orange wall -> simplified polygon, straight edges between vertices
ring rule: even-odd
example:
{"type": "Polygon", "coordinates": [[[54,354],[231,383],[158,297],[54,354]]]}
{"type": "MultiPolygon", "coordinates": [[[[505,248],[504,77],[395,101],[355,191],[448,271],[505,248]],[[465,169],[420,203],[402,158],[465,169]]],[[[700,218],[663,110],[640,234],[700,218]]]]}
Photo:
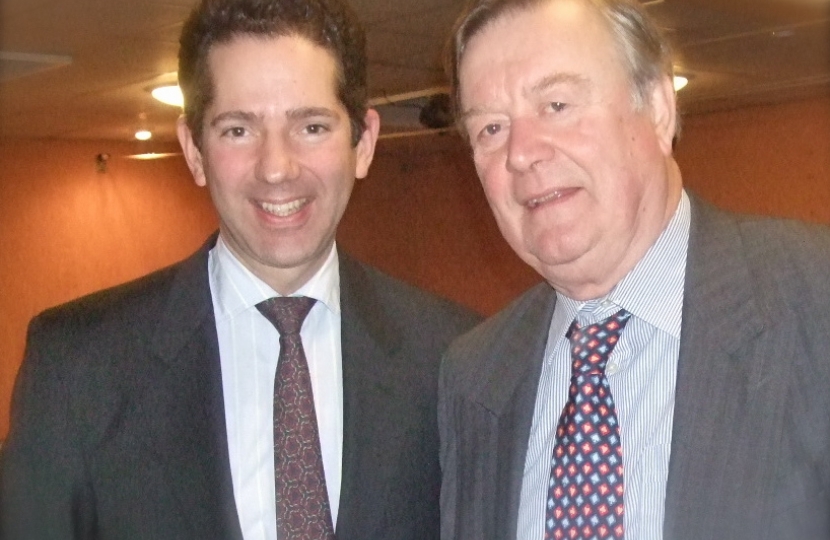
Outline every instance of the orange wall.
{"type": "Polygon", "coordinates": [[[693,117],[684,119],[683,133],[676,150],[676,156],[682,171],[685,185],[715,204],[736,211],[796,218],[830,225],[830,97],[774,106],[758,107],[693,117]]]}
{"type": "MultiPolygon", "coordinates": [[[[0,292],[0,401],[0,439],[7,431],[8,405],[14,377],[22,357],[27,322],[37,312],[88,292],[119,283],[181,259],[196,249],[217,224],[207,193],[194,185],[181,157],[144,163],[116,157],[131,151],[131,145],[105,142],[0,141],[0,292]],[[112,155],[106,173],[96,173],[94,156],[102,151],[112,155]]],[[[369,178],[359,182],[339,231],[339,242],[347,251],[395,275],[489,315],[540,278],[519,261],[501,238],[481,192],[465,144],[455,135],[381,141],[369,178]]],[[[687,118],[677,152],[686,185],[715,204],[741,211],[780,215],[830,223],[830,97],[776,106],[762,107],[687,118]]]]}
{"type": "Polygon", "coordinates": [[[382,141],[368,178],[358,183],[338,234],[340,244],[351,253],[397,277],[443,296],[451,298],[485,314],[493,313],[541,278],[519,260],[501,237],[477,179],[466,145],[457,134],[382,141]]]}
{"type": "Polygon", "coordinates": [[[0,439],[6,433],[9,401],[14,378],[23,353],[25,331],[29,319],[39,311],[86,293],[125,281],[170,263],[195,249],[215,226],[216,220],[207,196],[189,180],[189,173],[181,158],[142,162],[117,157],[131,152],[132,146],[108,142],[4,141],[0,145],[0,292],[0,397],[0,439]],[[95,156],[103,151],[111,156],[105,173],[96,172],[95,156]]]}

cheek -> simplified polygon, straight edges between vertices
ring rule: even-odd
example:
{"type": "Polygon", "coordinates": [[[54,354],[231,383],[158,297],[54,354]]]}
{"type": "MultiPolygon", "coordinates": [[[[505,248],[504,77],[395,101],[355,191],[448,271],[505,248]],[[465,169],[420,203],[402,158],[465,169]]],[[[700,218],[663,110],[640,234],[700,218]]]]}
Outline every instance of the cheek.
{"type": "Polygon", "coordinates": [[[243,180],[248,174],[253,165],[253,161],[250,156],[238,149],[218,148],[212,150],[208,155],[206,163],[206,170],[209,184],[219,185],[223,189],[227,189],[243,180]]]}
{"type": "Polygon", "coordinates": [[[510,195],[510,190],[506,182],[497,182],[492,179],[482,180],[482,183],[486,198],[496,223],[503,237],[514,250],[519,252],[524,251],[521,207],[517,205],[510,195]]]}
{"type": "Polygon", "coordinates": [[[295,158],[303,169],[313,173],[316,177],[328,183],[338,185],[345,180],[353,181],[357,171],[357,159],[356,152],[349,146],[334,144],[327,144],[298,149],[295,154],[295,158]]]}
{"type": "Polygon", "coordinates": [[[475,156],[474,161],[476,172],[486,196],[491,205],[498,204],[502,204],[509,191],[509,179],[503,167],[499,167],[492,159],[483,158],[479,156],[475,156]]]}
{"type": "Polygon", "coordinates": [[[498,180],[490,176],[483,176],[479,172],[479,176],[485,197],[492,211],[500,222],[504,217],[507,210],[507,202],[504,187],[498,180]]]}

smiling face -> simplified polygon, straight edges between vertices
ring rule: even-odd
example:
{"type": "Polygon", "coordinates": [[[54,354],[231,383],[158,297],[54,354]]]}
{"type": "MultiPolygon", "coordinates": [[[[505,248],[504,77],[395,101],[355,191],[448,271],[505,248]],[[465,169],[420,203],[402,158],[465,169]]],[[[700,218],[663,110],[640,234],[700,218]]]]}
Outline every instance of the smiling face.
{"type": "Polygon", "coordinates": [[[649,97],[651,102],[639,110],[635,107],[630,80],[601,13],[582,0],[550,0],[531,7],[507,12],[489,23],[470,39],[460,62],[458,78],[462,123],[471,143],[476,168],[502,234],[517,254],[557,289],[575,299],[596,298],[606,293],[635,265],[660,234],[676,208],[681,192],[680,176],[670,152],[674,128],[674,94],[668,76],[656,82],[649,97]]]}
{"type": "Polygon", "coordinates": [[[300,36],[266,37],[241,36],[212,47],[207,58],[215,95],[205,114],[200,151],[183,119],[178,123],[179,137],[196,184],[208,187],[220,219],[220,232],[228,247],[247,268],[282,294],[290,294],[303,285],[323,264],[333,244],[338,223],[344,213],[355,179],[365,177],[372,159],[379,126],[377,114],[370,110],[366,116],[367,127],[356,146],[352,147],[348,113],[336,95],[337,66],[330,53],[300,36]]]}

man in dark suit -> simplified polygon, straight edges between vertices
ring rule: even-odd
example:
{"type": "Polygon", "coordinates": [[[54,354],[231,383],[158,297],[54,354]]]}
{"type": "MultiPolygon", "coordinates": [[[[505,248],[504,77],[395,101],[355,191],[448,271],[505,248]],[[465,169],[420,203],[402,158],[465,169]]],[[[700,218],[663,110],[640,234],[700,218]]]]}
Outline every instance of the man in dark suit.
{"type": "Polygon", "coordinates": [[[474,324],[474,315],[382,275],[337,251],[333,238],[355,180],[367,174],[378,133],[378,113],[367,109],[364,35],[348,8],[337,0],[204,0],[182,29],[179,78],[187,104],[178,135],[196,183],[209,188],[220,218],[220,233],[189,259],[124,286],[104,291],[41,314],[31,323],[26,355],[14,391],[10,434],[2,458],[0,489],[0,535],[5,539],[262,539],[335,538],[342,540],[438,538],[440,482],[436,407],[439,358],[451,339],[474,324]],[[291,331],[280,316],[300,305],[306,312],[288,317],[303,324],[291,331]]]}
{"type": "Polygon", "coordinates": [[[439,385],[439,424],[442,440],[442,539],[486,540],[567,538],[712,539],[830,539],[830,379],[830,234],[827,229],[786,221],[736,216],[713,208],[684,191],[672,150],[677,129],[671,60],[667,46],[636,0],[481,0],[464,13],[455,29],[452,68],[461,130],[468,136],[484,190],[505,239],[546,281],[452,345],[445,358],[439,385]]]}

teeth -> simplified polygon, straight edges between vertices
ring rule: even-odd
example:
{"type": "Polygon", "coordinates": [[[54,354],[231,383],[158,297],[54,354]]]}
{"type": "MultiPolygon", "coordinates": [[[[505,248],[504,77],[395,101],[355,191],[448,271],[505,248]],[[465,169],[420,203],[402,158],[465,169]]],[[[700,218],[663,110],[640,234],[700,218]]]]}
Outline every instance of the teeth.
{"type": "Polygon", "coordinates": [[[532,209],[546,202],[559,198],[562,194],[558,191],[555,191],[543,197],[530,200],[526,205],[532,209]]]}
{"type": "Polygon", "coordinates": [[[297,212],[309,202],[309,199],[304,198],[281,204],[273,204],[265,202],[262,202],[260,206],[265,211],[280,217],[286,217],[297,212]]]}

